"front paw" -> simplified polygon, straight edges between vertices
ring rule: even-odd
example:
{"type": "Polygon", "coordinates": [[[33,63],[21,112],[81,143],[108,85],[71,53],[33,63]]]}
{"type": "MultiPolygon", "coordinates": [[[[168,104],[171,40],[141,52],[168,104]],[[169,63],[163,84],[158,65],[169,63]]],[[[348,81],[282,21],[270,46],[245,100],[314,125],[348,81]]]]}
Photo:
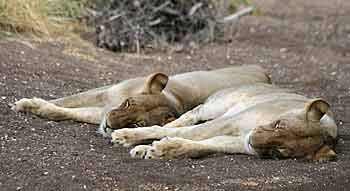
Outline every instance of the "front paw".
{"type": "Polygon", "coordinates": [[[135,133],[135,129],[127,128],[123,128],[125,129],[121,129],[113,131],[111,135],[112,139],[111,141],[112,143],[121,145],[127,147],[129,147],[137,144],[140,140],[139,134],[136,131],[135,133]]]}
{"type": "Polygon", "coordinates": [[[154,141],[152,145],[153,146],[143,147],[135,147],[133,153],[130,153],[136,155],[136,150],[140,156],[145,156],[141,158],[150,159],[169,159],[183,157],[187,155],[192,155],[191,151],[196,150],[191,147],[195,146],[193,147],[197,146],[191,142],[193,141],[185,139],[176,137],[166,137],[158,141],[154,141]]]}
{"type": "Polygon", "coordinates": [[[157,158],[154,155],[154,153],[155,151],[153,147],[149,145],[139,145],[137,146],[130,151],[130,154],[132,158],[146,159],[150,159],[157,158]]]}
{"type": "Polygon", "coordinates": [[[155,141],[153,144],[154,149],[155,151],[155,155],[159,158],[164,158],[168,159],[180,157],[186,153],[187,149],[186,147],[188,140],[182,138],[174,137],[176,138],[167,137],[165,138],[164,138],[159,141],[155,141]]]}
{"type": "Polygon", "coordinates": [[[112,139],[111,142],[113,143],[122,145],[127,147],[142,143],[149,142],[150,140],[159,139],[165,136],[164,135],[163,128],[162,128],[158,126],[152,126],[150,127],[131,128],[127,128],[116,130],[111,134],[112,139]]]}

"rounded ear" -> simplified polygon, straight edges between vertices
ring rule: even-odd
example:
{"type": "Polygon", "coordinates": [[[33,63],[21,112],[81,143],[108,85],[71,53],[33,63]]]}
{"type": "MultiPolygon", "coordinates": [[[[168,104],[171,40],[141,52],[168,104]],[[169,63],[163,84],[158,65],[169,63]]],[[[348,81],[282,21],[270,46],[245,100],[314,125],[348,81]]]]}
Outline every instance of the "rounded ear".
{"type": "Polygon", "coordinates": [[[333,150],[329,147],[326,145],[322,147],[317,151],[316,152],[312,158],[315,161],[319,162],[330,161],[335,159],[337,155],[334,150],[333,150]]]}
{"type": "Polygon", "coordinates": [[[160,73],[156,73],[149,75],[146,80],[144,89],[144,93],[161,93],[161,91],[165,88],[168,81],[168,77],[166,74],[160,73]]]}
{"type": "Polygon", "coordinates": [[[328,111],[330,106],[327,102],[322,99],[319,98],[317,99],[312,100],[307,103],[305,108],[306,110],[306,118],[307,120],[316,121],[320,120],[328,111]]]}

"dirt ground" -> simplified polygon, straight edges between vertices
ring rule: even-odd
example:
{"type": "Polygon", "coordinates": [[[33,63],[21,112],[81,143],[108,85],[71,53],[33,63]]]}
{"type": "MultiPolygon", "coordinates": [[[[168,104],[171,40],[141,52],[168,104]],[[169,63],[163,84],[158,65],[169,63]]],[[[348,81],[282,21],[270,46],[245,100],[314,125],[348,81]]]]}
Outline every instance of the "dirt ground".
{"type": "Polygon", "coordinates": [[[157,52],[147,55],[117,54],[99,49],[82,47],[74,43],[46,42],[0,39],[0,190],[155,190],[294,190],[348,190],[350,185],[350,19],[350,1],[344,0],[330,1],[326,0],[264,0],[257,3],[264,15],[258,17],[250,16],[244,18],[227,30],[226,38],[221,42],[194,48],[190,51],[178,52],[157,52]],[[106,140],[94,132],[97,126],[69,121],[61,122],[53,122],[30,115],[10,111],[11,104],[23,97],[40,97],[46,99],[56,98],[112,83],[117,83],[124,79],[145,75],[159,70],[170,74],[195,70],[220,68],[228,65],[260,64],[269,71],[274,82],[280,86],[292,88],[305,95],[312,97],[322,97],[329,101],[335,113],[339,130],[339,139],[336,149],[338,156],[336,161],[318,164],[294,159],[283,160],[263,159],[242,155],[214,155],[200,159],[154,160],[138,160],[130,158],[127,148],[109,146],[106,140]]]}

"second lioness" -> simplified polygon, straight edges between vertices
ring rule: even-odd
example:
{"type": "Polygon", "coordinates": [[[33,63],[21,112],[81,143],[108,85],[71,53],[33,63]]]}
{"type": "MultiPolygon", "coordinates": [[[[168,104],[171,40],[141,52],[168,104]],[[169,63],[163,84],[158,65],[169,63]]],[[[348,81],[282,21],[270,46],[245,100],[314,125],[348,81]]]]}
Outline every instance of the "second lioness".
{"type": "Polygon", "coordinates": [[[137,78],[124,81],[118,84],[88,91],[78,94],[54,100],[48,101],[36,98],[30,99],[24,98],[15,103],[14,109],[18,111],[29,112],[51,120],[68,120],[70,119],[83,122],[98,124],[102,121],[101,126],[101,132],[106,136],[105,127],[114,128],[119,128],[137,126],[163,125],[179,116],[185,112],[204,102],[209,96],[219,90],[239,85],[260,82],[269,83],[270,79],[261,67],[253,65],[249,66],[232,67],[209,71],[197,71],[176,75],[169,77],[162,73],[155,73],[145,77],[137,78]]]}
{"type": "Polygon", "coordinates": [[[332,148],[336,142],[337,134],[337,127],[328,103],[321,99],[312,99],[272,85],[259,83],[223,90],[209,97],[205,103],[186,113],[176,120],[162,127],[157,126],[132,129],[122,129],[112,132],[112,142],[128,146],[142,143],[148,140],[162,139],[160,141],[156,141],[151,145],[140,145],[131,150],[131,156],[141,158],[158,158],[197,157],[217,152],[230,153],[239,153],[279,158],[290,157],[305,157],[319,161],[333,159],[336,155],[332,148]],[[198,125],[195,124],[204,121],[208,121],[198,125]]]}

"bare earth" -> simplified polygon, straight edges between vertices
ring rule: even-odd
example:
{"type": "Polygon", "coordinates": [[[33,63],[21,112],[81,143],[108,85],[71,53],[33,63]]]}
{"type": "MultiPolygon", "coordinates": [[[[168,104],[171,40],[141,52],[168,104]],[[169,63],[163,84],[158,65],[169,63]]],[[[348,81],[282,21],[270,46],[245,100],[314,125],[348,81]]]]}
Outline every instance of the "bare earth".
{"type": "Polygon", "coordinates": [[[335,1],[321,0],[311,0],[306,3],[301,0],[266,0],[260,2],[263,15],[258,17],[249,16],[244,18],[227,31],[226,38],[222,42],[195,48],[191,51],[175,53],[155,53],[147,55],[117,54],[94,48],[85,48],[65,43],[0,39],[0,190],[168,190],[306,190],[349,190],[350,184],[350,25],[350,2],[346,0],[335,1]],[[138,76],[146,75],[152,72],[161,71],[171,74],[195,70],[220,68],[228,65],[260,64],[270,72],[274,82],[280,86],[293,88],[303,94],[313,97],[323,97],[331,103],[339,126],[339,140],[336,148],[338,159],[332,162],[317,164],[301,160],[290,159],[286,160],[263,159],[242,155],[214,155],[200,159],[156,160],[138,160],[130,158],[127,148],[109,146],[105,139],[95,133],[96,126],[69,121],[61,122],[52,122],[34,116],[10,111],[11,104],[23,97],[40,97],[46,99],[53,99],[138,76]]]}

